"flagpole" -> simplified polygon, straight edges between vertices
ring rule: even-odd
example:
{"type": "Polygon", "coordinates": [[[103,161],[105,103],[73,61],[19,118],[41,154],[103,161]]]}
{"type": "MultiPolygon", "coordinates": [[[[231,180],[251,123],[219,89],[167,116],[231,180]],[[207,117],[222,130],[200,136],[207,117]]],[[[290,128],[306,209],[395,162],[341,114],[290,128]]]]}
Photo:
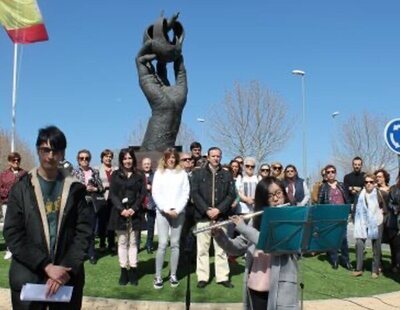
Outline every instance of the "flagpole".
{"type": "Polygon", "coordinates": [[[17,73],[17,65],[18,49],[18,45],[16,42],[14,45],[14,49],[13,70],[13,74],[12,95],[12,122],[11,143],[11,152],[15,152],[15,147],[16,127],[16,103],[17,73]]]}

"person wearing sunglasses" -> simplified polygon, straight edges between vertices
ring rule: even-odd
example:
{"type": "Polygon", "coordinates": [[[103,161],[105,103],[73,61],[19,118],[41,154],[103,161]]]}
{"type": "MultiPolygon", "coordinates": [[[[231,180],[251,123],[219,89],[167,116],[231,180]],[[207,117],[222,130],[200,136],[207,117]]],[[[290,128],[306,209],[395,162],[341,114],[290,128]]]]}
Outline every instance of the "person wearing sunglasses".
{"type": "Polygon", "coordinates": [[[91,152],[86,149],[81,149],[77,154],[78,167],[72,171],[72,175],[74,175],[80,182],[86,186],[86,199],[89,205],[93,208],[94,212],[94,217],[92,223],[93,224],[92,228],[93,234],[89,247],[89,260],[91,264],[97,264],[97,257],[95,249],[95,245],[96,229],[98,223],[98,219],[99,211],[103,208],[105,204],[104,194],[104,188],[100,176],[99,170],[95,169],[90,166],[91,156],[91,152]]]}
{"type": "Polygon", "coordinates": [[[275,162],[271,164],[271,173],[270,175],[275,177],[279,179],[279,180],[283,180],[284,178],[283,167],[281,163],[279,162],[275,162]]]}
{"type": "MultiPolygon", "coordinates": [[[[189,198],[187,204],[185,208],[185,218],[182,229],[180,239],[180,256],[179,261],[189,261],[189,263],[195,262],[196,256],[196,240],[192,230],[195,224],[194,215],[194,206],[189,192],[189,198]]],[[[191,182],[194,166],[195,161],[192,157],[192,153],[181,152],[180,157],[180,164],[184,171],[186,172],[189,179],[189,183],[191,182]]]]}
{"type": "Polygon", "coordinates": [[[181,167],[185,170],[189,177],[190,176],[191,176],[195,161],[192,157],[190,153],[186,153],[184,152],[180,154],[180,163],[181,167]]]}
{"type": "Polygon", "coordinates": [[[356,241],[355,250],[356,248],[356,270],[351,274],[357,277],[363,275],[363,269],[365,245],[367,239],[371,240],[373,256],[372,269],[372,278],[375,279],[379,277],[380,262],[381,256],[381,241],[383,229],[383,222],[384,216],[387,212],[385,201],[379,189],[376,188],[376,178],[374,174],[365,174],[364,187],[354,201],[354,237],[356,241]]]}
{"type": "MultiPolygon", "coordinates": [[[[329,164],[324,167],[326,177],[326,181],[321,187],[319,194],[318,200],[318,204],[325,204],[338,205],[349,204],[350,202],[347,189],[342,182],[337,181],[336,176],[336,168],[333,164],[329,164]]],[[[331,264],[333,269],[338,269],[339,261],[341,261],[341,265],[345,268],[349,270],[354,270],[349,260],[349,253],[347,235],[347,227],[340,249],[341,256],[339,260],[338,254],[338,250],[332,250],[327,253],[331,264]]]]}
{"type": "Polygon", "coordinates": [[[254,210],[254,205],[255,191],[258,181],[257,175],[255,173],[256,166],[256,162],[255,158],[251,157],[246,157],[244,160],[244,166],[243,175],[240,181],[237,181],[237,185],[238,191],[240,198],[240,202],[239,207],[236,214],[244,215],[242,214],[252,213],[254,210]]]}
{"type": "MultiPolygon", "coordinates": [[[[7,156],[8,162],[8,168],[1,172],[0,177],[0,200],[2,220],[4,221],[6,214],[8,197],[12,187],[22,176],[26,174],[26,171],[20,167],[21,161],[21,155],[17,152],[12,152],[7,156]]],[[[12,254],[7,248],[4,259],[10,259],[12,254]]]]}
{"type": "Polygon", "coordinates": [[[85,283],[84,262],[92,232],[91,227],[92,210],[85,201],[86,188],[59,165],[64,159],[67,141],[63,132],[55,126],[40,128],[36,143],[36,148],[39,161],[39,165],[21,178],[12,188],[8,201],[8,210],[3,232],[6,243],[13,254],[9,272],[9,281],[13,309],[45,309],[49,308],[66,309],[81,309],[84,283],[85,283]],[[21,286],[26,283],[45,284],[47,290],[46,295],[51,296],[57,292],[62,285],[73,286],[72,299],[66,303],[46,303],[34,301],[21,301],[21,286]]]}
{"type": "Polygon", "coordinates": [[[260,167],[258,173],[258,178],[259,182],[262,178],[269,176],[271,171],[270,165],[266,164],[268,163],[263,163],[260,167]]]}
{"type": "Polygon", "coordinates": [[[286,166],[284,171],[285,175],[283,182],[289,198],[290,204],[294,206],[304,206],[309,203],[310,197],[310,192],[306,184],[305,180],[298,176],[297,168],[294,165],[290,164],[286,166]]]}

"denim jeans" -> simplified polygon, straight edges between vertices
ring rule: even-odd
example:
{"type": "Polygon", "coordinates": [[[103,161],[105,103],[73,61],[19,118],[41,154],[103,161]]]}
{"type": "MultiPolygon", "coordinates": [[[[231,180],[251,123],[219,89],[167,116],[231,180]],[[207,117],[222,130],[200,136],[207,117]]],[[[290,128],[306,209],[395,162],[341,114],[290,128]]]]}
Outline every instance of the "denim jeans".
{"type": "Polygon", "coordinates": [[[171,275],[176,275],[177,268],[179,260],[180,242],[180,237],[183,224],[185,217],[185,213],[180,213],[177,218],[173,219],[169,218],[165,216],[159,212],[157,212],[156,221],[158,233],[159,242],[156,257],[156,277],[161,277],[162,270],[166,249],[168,245],[169,232],[170,234],[170,245],[171,249],[170,262],[171,275]]]}

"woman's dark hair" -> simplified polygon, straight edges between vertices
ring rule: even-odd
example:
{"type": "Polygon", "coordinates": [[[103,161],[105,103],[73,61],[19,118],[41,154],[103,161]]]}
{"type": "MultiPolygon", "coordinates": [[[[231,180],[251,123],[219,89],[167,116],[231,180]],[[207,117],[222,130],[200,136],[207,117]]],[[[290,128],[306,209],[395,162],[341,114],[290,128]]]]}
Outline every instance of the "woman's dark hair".
{"type": "Polygon", "coordinates": [[[291,168],[296,172],[296,176],[298,176],[298,172],[296,166],[292,164],[288,164],[285,168],[284,170],[285,174],[286,172],[289,168],[291,168]]]}
{"type": "Polygon", "coordinates": [[[336,168],[333,164],[329,164],[327,165],[322,169],[325,170],[325,174],[326,172],[326,170],[329,169],[333,169],[335,172],[336,174],[337,169],[336,168]]]}
{"type": "Polygon", "coordinates": [[[21,161],[21,155],[17,152],[11,152],[8,156],[7,158],[9,162],[13,161],[15,159],[19,159],[17,160],[21,161]]]}
{"type": "Polygon", "coordinates": [[[240,176],[238,175],[242,176],[242,171],[241,164],[236,160],[234,159],[230,161],[229,164],[229,170],[232,174],[233,176],[233,171],[231,167],[232,163],[237,163],[239,168],[237,175],[240,176]]]}
{"type": "Polygon", "coordinates": [[[390,174],[384,169],[383,168],[376,170],[374,173],[374,174],[376,177],[378,173],[382,173],[384,177],[385,181],[385,184],[388,185],[390,181],[390,174]]]}
{"type": "Polygon", "coordinates": [[[195,141],[191,143],[190,148],[191,152],[194,148],[198,148],[202,149],[202,147],[200,143],[196,141],[195,141]]]}
{"type": "Polygon", "coordinates": [[[119,169],[120,171],[124,171],[123,168],[123,160],[126,154],[129,154],[132,158],[133,163],[132,167],[132,171],[135,172],[136,172],[137,161],[134,150],[133,148],[124,148],[120,150],[120,151],[118,159],[119,165],[119,169]]]}
{"type": "MultiPolygon", "coordinates": [[[[284,203],[290,202],[289,201],[283,182],[277,178],[272,176],[267,176],[259,181],[256,188],[255,195],[255,207],[254,212],[260,211],[265,207],[270,207],[270,203],[268,199],[268,195],[269,193],[268,189],[272,184],[276,184],[281,190],[284,196],[284,203]]],[[[260,231],[261,218],[263,217],[261,216],[254,217],[253,226],[255,228],[260,231]]]]}
{"type": "Polygon", "coordinates": [[[37,138],[36,143],[36,147],[38,148],[44,143],[50,142],[49,143],[49,144],[54,150],[59,151],[65,151],[67,144],[66,138],[64,134],[60,129],[55,126],[50,126],[43,128],[39,129],[38,137],[37,138]]]}

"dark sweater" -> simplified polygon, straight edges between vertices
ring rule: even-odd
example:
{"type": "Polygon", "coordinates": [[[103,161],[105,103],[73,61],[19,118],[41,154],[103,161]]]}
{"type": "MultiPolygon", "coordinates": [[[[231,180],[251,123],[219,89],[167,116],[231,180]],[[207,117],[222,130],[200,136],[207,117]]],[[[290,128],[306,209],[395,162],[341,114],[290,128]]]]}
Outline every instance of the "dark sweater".
{"type": "Polygon", "coordinates": [[[355,198],[358,194],[353,195],[349,189],[349,187],[358,187],[363,188],[364,186],[364,182],[365,172],[355,173],[354,171],[350,173],[346,175],[345,174],[344,180],[343,182],[346,189],[349,193],[349,195],[350,203],[354,203],[355,198]]]}

